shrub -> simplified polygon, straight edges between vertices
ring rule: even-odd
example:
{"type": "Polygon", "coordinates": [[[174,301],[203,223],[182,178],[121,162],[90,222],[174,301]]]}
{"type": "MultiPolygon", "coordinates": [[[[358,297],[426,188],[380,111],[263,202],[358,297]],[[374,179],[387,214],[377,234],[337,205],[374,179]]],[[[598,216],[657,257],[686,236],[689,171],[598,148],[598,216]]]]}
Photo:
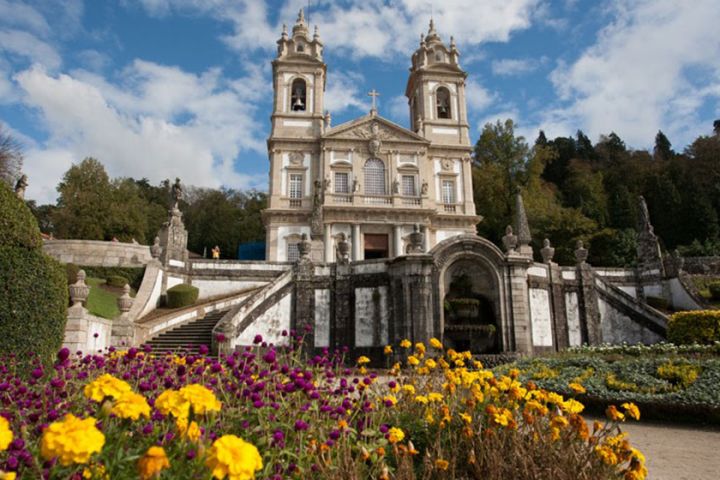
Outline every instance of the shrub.
{"type": "Polygon", "coordinates": [[[121,288],[130,283],[127,278],[119,275],[111,275],[106,278],[106,283],[108,286],[117,287],[121,288]]]}
{"type": "Polygon", "coordinates": [[[77,265],[72,263],[69,263],[65,265],[66,278],[68,285],[74,284],[77,280],[77,275],[80,269],[77,265]]]}
{"type": "Polygon", "coordinates": [[[663,310],[668,310],[671,304],[664,298],[652,296],[648,296],[646,299],[646,303],[650,306],[656,309],[663,310]]]}
{"type": "Polygon", "coordinates": [[[667,337],[670,342],[678,344],[689,344],[694,343],[709,344],[720,340],[720,311],[716,310],[698,310],[692,311],[678,312],[671,316],[668,322],[667,337]]]}
{"type": "Polygon", "coordinates": [[[120,276],[126,278],[127,282],[133,289],[138,290],[140,287],[144,275],[145,267],[108,267],[86,266],[80,266],[86,273],[88,277],[106,279],[111,276],[120,276]]]}
{"type": "Polygon", "coordinates": [[[39,228],[36,220],[29,209],[4,182],[0,182],[0,245],[12,247],[18,247],[28,249],[40,248],[42,244],[39,228]]]}
{"type": "Polygon", "coordinates": [[[38,354],[48,360],[60,347],[63,340],[66,320],[67,294],[66,274],[62,265],[39,250],[31,250],[15,247],[0,246],[0,334],[0,351],[16,353],[20,358],[32,354],[38,354]]]}
{"type": "Polygon", "coordinates": [[[167,290],[167,298],[166,305],[170,308],[179,308],[189,306],[195,303],[198,297],[199,289],[187,284],[179,284],[167,290]]]}
{"type": "Polygon", "coordinates": [[[708,289],[710,293],[710,299],[720,301],[720,281],[714,281],[708,285],[708,289]]]}

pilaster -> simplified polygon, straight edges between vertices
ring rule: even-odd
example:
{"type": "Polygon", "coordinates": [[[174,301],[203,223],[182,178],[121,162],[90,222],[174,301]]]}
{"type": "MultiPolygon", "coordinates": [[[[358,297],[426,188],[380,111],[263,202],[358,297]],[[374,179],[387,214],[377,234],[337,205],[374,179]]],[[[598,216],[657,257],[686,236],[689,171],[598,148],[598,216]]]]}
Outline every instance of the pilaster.
{"type": "Polygon", "coordinates": [[[512,254],[507,256],[508,274],[508,289],[510,297],[510,301],[512,329],[514,338],[510,340],[512,350],[521,353],[532,353],[533,349],[532,340],[532,335],[529,305],[529,291],[527,277],[527,272],[532,260],[522,255],[516,254],[512,254]]]}

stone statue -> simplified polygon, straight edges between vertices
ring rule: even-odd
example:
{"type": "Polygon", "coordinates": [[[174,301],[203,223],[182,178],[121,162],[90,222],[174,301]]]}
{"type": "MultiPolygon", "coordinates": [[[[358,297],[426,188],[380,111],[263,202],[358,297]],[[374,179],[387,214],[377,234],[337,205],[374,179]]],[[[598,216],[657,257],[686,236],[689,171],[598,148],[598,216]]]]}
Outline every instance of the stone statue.
{"type": "Polygon", "coordinates": [[[394,179],[392,186],[392,190],[393,194],[399,194],[400,192],[400,182],[396,179],[395,181],[394,179]]]}
{"type": "Polygon", "coordinates": [[[301,234],[301,239],[298,244],[298,248],[300,259],[309,259],[312,245],[306,233],[301,234]]]}
{"type": "Polygon", "coordinates": [[[331,115],[329,111],[326,111],[324,117],[324,125],[326,129],[332,128],[331,127],[331,123],[332,119],[331,115]]]}
{"type": "Polygon", "coordinates": [[[352,190],[353,193],[359,193],[360,191],[360,185],[357,179],[353,179],[353,183],[352,190]]]}
{"type": "Polygon", "coordinates": [[[314,186],[313,207],[316,208],[322,206],[323,188],[323,182],[317,178],[314,182],[314,186]]]}
{"type": "Polygon", "coordinates": [[[329,192],[331,184],[331,181],[329,176],[327,176],[323,181],[323,192],[329,192]]]}
{"type": "Polygon", "coordinates": [[[341,232],[336,238],[336,262],[340,264],[344,264],[348,263],[349,259],[349,252],[350,246],[347,240],[345,233],[341,232]]]}
{"type": "Polygon", "coordinates": [[[588,255],[588,249],[584,247],[584,244],[582,240],[578,240],[576,244],[576,248],[575,252],[576,261],[578,265],[583,264],[586,262],[588,255]]]}
{"type": "Polygon", "coordinates": [[[421,195],[425,196],[426,195],[428,194],[428,188],[429,186],[427,180],[423,179],[423,181],[421,187],[421,195]]]}
{"type": "Polygon", "coordinates": [[[514,253],[518,243],[518,239],[516,235],[513,234],[513,230],[512,226],[508,225],[505,231],[505,235],[501,238],[507,254],[514,253]]]}
{"type": "Polygon", "coordinates": [[[171,192],[174,204],[173,208],[177,209],[180,201],[182,200],[184,195],[184,191],[179,178],[176,178],[175,182],[172,187],[171,192]]]}
{"type": "Polygon", "coordinates": [[[27,175],[23,174],[17,181],[15,187],[15,193],[19,199],[24,200],[25,191],[28,185],[28,179],[27,175]]]}
{"type": "Polygon", "coordinates": [[[156,236],[154,240],[154,243],[150,248],[152,258],[157,259],[159,258],[162,252],[162,248],[160,244],[160,237],[156,236]]]}

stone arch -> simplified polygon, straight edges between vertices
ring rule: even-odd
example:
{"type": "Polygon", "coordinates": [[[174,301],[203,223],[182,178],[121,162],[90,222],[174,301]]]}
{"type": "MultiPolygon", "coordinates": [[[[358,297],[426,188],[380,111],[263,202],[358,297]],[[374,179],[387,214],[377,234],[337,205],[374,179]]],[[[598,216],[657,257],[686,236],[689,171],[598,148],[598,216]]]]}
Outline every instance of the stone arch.
{"type": "Polygon", "coordinates": [[[450,284],[454,276],[462,272],[468,272],[472,278],[474,296],[487,302],[494,316],[494,324],[496,328],[497,349],[501,351],[512,350],[512,332],[510,327],[509,300],[507,293],[507,274],[504,254],[493,244],[486,239],[472,234],[465,234],[447,239],[439,243],[429,252],[433,257],[434,266],[433,273],[433,282],[435,286],[435,331],[444,336],[446,326],[450,322],[445,317],[444,301],[449,292],[450,284]]]}

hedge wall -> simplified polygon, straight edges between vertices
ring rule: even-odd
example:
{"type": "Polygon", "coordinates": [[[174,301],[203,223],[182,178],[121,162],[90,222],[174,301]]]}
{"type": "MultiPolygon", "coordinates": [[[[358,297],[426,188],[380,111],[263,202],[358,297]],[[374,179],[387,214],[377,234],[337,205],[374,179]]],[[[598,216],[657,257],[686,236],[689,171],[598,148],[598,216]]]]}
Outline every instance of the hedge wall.
{"type": "Polygon", "coordinates": [[[39,248],[43,245],[38,225],[36,220],[29,209],[4,182],[0,182],[0,245],[7,246],[21,247],[26,249],[39,248]]]}
{"type": "Polygon", "coordinates": [[[15,353],[20,358],[32,356],[37,353],[45,359],[51,359],[62,345],[66,320],[67,300],[67,287],[65,269],[61,264],[38,249],[30,250],[16,247],[0,246],[0,331],[0,353],[15,353]]]}
{"type": "Polygon", "coordinates": [[[125,277],[132,288],[136,290],[140,288],[146,267],[108,267],[80,266],[85,271],[87,276],[96,278],[107,279],[113,276],[125,277]]]}
{"type": "Polygon", "coordinates": [[[720,310],[697,310],[693,311],[678,312],[671,316],[668,322],[667,336],[669,341],[676,344],[689,344],[694,343],[705,344],[709,344],[720,340],[720,310]]]}
{"type": "Polygon", "coordinates": [[[712,300],[720,301],[720,281],[716,281],[714,282],[713,282],[708,285],[708,289],[712,300]]]}
{"type": "Polygon", "coordinates": [[[167,290],[167,295],[166,306],[170,308],[179,308],[192,305],[196,302],[199,293],[199,289],[187,284],[179,284],[167,290]]]}

